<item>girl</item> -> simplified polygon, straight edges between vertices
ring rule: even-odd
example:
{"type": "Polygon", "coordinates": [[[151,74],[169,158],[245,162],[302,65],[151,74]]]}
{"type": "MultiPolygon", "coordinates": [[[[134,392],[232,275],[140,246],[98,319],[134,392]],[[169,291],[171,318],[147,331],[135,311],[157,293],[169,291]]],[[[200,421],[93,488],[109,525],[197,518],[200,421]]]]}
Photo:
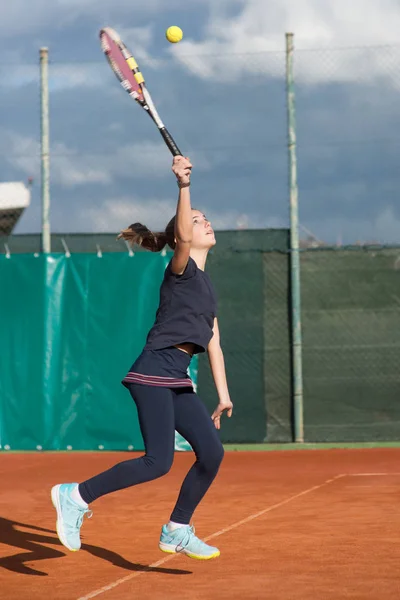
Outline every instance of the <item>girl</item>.
{"type": "Polygon", "coordinates": [[[208,250],[217,243],[210,223],[202,213],[190,207],[190,178],[192,166],[188,158],[174,157],[172,170],[177,179],[179,194],[176,214],[162,234],[155,234],[137,222],[121,232],[120,236],[132,244],[136,243],[151,251],[161,251],[167,243],[175,252],[166,269],[160,292],[160,302],[154,325],[148,335],[144,349],[122,382],[129,390],[137,407],[140,426],[145,446],[145,455],[139,458],[127,460],[81,483],[67,483],[55,485],[50,493],[57,512],[57,533],[62,544],[72,551],[81,549],[80,530],[85,513],[90,513],[89,504],[103,495],[160,477],[168,472],[173,462],[175,429],[187,440],[194,450],[196,458],[183,483],[169,522],[162,527],[159,548],[168,553],[180,552],[197,559],[209,559],[219,556],[219,550],[205,543],[195,536],[194,528],[190,526],[192,515],[216,476],[223,457],[223,448],[216,430],[220,429],[220,417],[225,411],[230,418],[233,406],[229,396],[216,314],[216,298],[210,279],[204,271],[208,250]],[[187,371],[193,354],[207,351],[220,402],[210,419],[205,407],[193,390],[187,371]]]}

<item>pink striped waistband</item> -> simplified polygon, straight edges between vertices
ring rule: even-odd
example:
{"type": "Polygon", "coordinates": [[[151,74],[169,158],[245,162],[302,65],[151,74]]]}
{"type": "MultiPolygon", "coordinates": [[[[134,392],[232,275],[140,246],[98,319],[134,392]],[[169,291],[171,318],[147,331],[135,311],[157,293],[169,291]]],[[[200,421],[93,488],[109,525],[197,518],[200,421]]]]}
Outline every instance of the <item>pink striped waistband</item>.
{"type": "Polygon", "coordinates": [[[139,373],[133,372],[129,372],[122,381],[122,383],[136,383],[144,385],[159,387],[193,387],[193,384],[190,378],[175,378],[162,376],[146,375],[139,373]]]}

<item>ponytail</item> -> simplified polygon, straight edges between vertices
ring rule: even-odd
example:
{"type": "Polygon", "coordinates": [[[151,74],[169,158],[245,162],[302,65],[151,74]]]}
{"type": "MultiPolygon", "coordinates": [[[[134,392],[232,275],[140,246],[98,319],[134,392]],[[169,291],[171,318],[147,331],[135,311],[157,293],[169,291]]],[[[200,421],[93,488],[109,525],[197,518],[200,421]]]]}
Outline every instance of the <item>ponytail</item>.
{"type": "Polygon", "coordinates": [[[167,244],[171,249],[175,249],[174,231],[175,223],[175,216],[168,224],[164,232],[153,232],[141,223],[137,223],[131,224],[128,228],[121,231],[117,238],[117,240],[122,238],[129,243],[132,247],[136,244],[152,252],[161,252],[167,244]]]}

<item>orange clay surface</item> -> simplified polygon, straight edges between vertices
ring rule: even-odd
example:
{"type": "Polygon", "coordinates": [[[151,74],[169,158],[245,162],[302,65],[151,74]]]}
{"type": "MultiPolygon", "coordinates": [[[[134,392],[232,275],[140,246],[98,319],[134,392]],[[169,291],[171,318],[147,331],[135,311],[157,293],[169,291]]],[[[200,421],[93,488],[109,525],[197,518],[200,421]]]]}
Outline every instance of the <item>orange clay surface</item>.
{"type": "Polygon", "coordinates": [[[93,503],[93,519],[85,520],[82,530],[83,548],[72,554],[60,544],[55,533],[55,513],[50,500],[50,488],[54,483],[80,481],[127,458],[134,457],[133,453],[84,453],[0,454],[0,597],[5,600],[73,600],[95,598],[102,600],[220,600],[342,600],[382,600],[400,598],[400,449],[314,450],[271,452],[227,452],[220,473],[195,515],[196,533],[220,548],[221,557],[210,561],[196,561],[181,555],[167,555],[159,551],[158,542],[161,524],[167,521],[181,482],[193,459],[192,453],[176,453],[174,466],[168,475],[156,481],[112,494],[93,503]]]}

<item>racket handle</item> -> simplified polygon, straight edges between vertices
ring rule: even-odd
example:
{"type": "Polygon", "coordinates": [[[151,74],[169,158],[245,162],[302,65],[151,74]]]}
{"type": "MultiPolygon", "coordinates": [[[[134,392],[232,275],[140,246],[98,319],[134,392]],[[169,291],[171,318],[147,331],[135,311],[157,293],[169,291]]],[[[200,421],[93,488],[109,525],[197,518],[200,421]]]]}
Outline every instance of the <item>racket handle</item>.
{"type": "Polygon", "coordinates": [[[173,156],[182,156],[182,154],[171,135],[165,127],[163,127],[159,129],[159,130],[166,144],[170,151],[173,156]]]}

